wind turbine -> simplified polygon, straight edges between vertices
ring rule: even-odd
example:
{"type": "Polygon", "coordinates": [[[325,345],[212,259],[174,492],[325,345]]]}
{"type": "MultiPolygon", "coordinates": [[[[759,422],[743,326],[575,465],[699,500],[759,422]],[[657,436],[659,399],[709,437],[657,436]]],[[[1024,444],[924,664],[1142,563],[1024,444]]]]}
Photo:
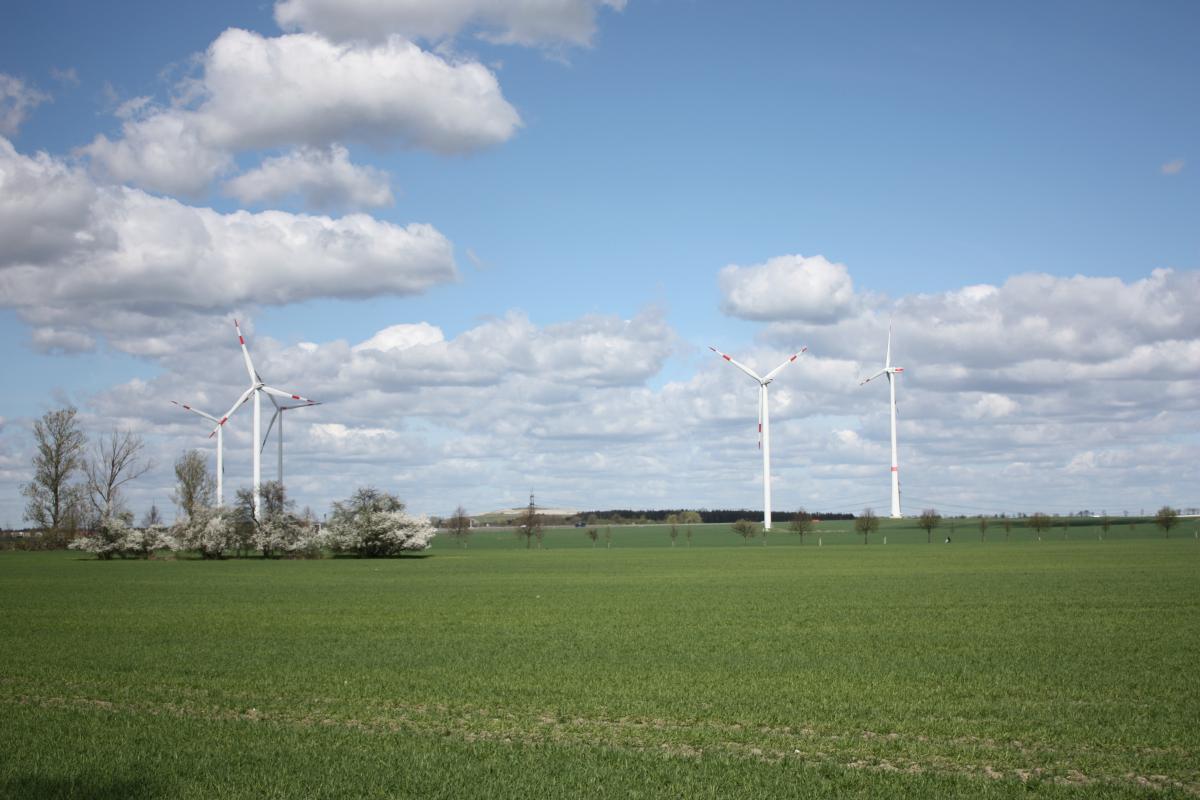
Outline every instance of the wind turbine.
{"type": "Polygon", "coordinates": [[[797,360],[800,354],[806,352],[806,346],[764,376],[760,376],[752,370],[735,360],[730,356],[710,346],[711,350],[752,378],[759,384],[759,445],[763,455],[764,530],[770,530],[772,526],[771,513],[770,448],[768,394],[767,387],[782,369],[797,360]]]}
{"type": "Polygon", "coordinates": [[[267,394],[275,408],[275,412],[272,417],[263,438],[260,450],[265,450],[272,429],[277,421],[279,425],[277,433],[277,456],[278,460],[277,479],[282,485],[283,481],[283,424],[285,411],[320,404],[319,402],[310,401],[291,405],[284,405],[278,402],[273,395],[267,394]]]}
{"type": "Polygon", "coordinates": [[[886,375],[888,379],[890,394],[891,448],[891,518],[901,518],[898,468],[896,418],[896,388],[894,376],[904,371],[903,367],[893,367],[891,363],[891,348],[892,328],[889,324],[887,349],[884,368],[860,382],[860,386],[865,384],[881,375],[886,375]]]}
{"type": "Polygon", "coordinates": [[[253,396],[254,402],[253,413],[252,460],[253,482],[254,516],[256,520],[261,518],[261,498],[260,494],[261,472],[261,393],[298,401],[303,405],[316,405],[316,402],[292,393],[266,386],[254,367],[238,322],[234,320],[235,326],[250,381],[249,387],[217,423],[218,431],[236,410],[253,396]]]}
{"type": "Polygon", "coordinates": [[[216,479],[217,505],[220,508],[223,504],[223,421],[205,412],[188,405],[172,400],[172,403],[186,410],[217,423],[216,433],[217,441],[216,479]]]}

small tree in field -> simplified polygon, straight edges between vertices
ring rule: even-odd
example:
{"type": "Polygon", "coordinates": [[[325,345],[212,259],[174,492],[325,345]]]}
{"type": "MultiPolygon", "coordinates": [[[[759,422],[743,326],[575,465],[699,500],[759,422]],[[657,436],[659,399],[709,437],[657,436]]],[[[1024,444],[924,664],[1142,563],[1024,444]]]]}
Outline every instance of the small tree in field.
{"type": "Polygon", "coordinates": [[[693,532],[690,526],[685,529],[685,535],[687,542],[688,546],[690,547],[692,543],[693,532]]]}
{"type": "Polygon", "coordinates": [[[679,533],[678,526],[677,524],[671,524],[669,532],[670,540],[671,538],[672,547],[675,547],[679,533]]]}
{"type": "Polygon", "coordinates": [[[941,521],[941,516],[937,513],[935,509],[925,509],[921,514],[917,521],[918,527],[926,531],[927,535],[927,543],[931,543],[932,539],[932,530],[938,527],[941,521]]]}
{"type": "Polygon", "coordinates": [[[599,530],[595,527],[590,527],[585,530],[585,535],[589,538],[592,543],[592,547],[595,548],[599,535],[599,530]]]}
{"type": "Polygon", "coordinates": [[[872,508],[865,508],[861,514],[855,518],[854,526],[856,531],[864,536],[864,544],[868,544],[868,537],[870,533],[878,530],[879,526],[879,520],[872,508]]]}
{"type": "Polygon", "coordinates": [[[804,535],[812,531],[814,526],[812,514],[801,508],[793,517],[789,525],[789,530],[793,533],[799,535],[801,544],[803,544],[804,539],[804,535]]]}
{"type": "Polygon", "coordinates": [[[452,516],[445,522],[448,528],[452,537],[456,539],[464,549],[467,546],[468,539],[471,533],[471,519],[467,514],[463,506],[459,505],[452,516]]]}
{"type": "Polygon", "coordinates": [[[1165,505],[1157,511],[1155,518],[1155,524],[1163,530],[1166,538],[1169,538],[1170,529],[1178,523],[1179,512],[1175,509],[1165,505]]]}
{"type": "Polygon", "coordinates": [[[1006,516],[1003,518],[1002,523],[1005,533],[1005,540],[1008,541],[1010,536],[1012,522],[1010,518],[1006,516]]]}
{"type": "Polygon", "coordinates": [[[606,549],[611,549],[612,541],[612,535],[611,526],[606,526],[605,529],[604,535],[606,542],[606,549]]]}
{"type": "Polygon", "coordinates": [[[1106,515],[1102,518],[1100,527],[1102,532],[1101,538],[1108,535],[1111,525],[1111,519],[1106,515]]]}
{"type": "Polygon", "coordinates": [[[1043,534],[1042,533],[1051,526],[1051,520],[1049,516],[1040,512],[1036,512],[1028,518],[1028,524],[1036,533],[1040,542],[1043,534]]]}
{"type": "Polygon", "coordinates": [[[986,539],[986,533],[988,526],[988,521],[986,517],[980,516],[979,523],[981,542],[984,542],[986,539]]]}
{"type": "Polygon", "coordinates": [[[524,538],[528,549],[530,549],[534,538],[538,539],[540,548],[543,526],[542,517],[537,513],[532,494],[529,505],[516,522],[515,533],[518,538],[524,538]]]}
{"type": "Polygon", "coordinates": [[[731,528],[735,534],[741,536],[746,544],[757,535],[758,527],[756,523],[745,519],[741,519],[732,524],[731,528]]]}

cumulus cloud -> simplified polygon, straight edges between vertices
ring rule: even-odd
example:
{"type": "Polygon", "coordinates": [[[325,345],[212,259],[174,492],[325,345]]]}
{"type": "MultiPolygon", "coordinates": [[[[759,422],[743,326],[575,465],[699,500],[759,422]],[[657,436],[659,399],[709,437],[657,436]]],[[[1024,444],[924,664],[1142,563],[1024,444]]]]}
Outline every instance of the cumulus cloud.
{"type": "Polygon", "coordinates": [[[527,0],[517,3],[506,0],[391,0],[347,3],[334,0],[283,0],[275,5],[275,19],[284,30],[316,31],[336,40],[378,40],[394,33],[413,39],[439,40],[454,36],[464,29],[473,28],[484,38],[498,43],[522,45],[557,44],[588,45],[595,34],[597,9],[604,7],[619,11],[625,7],[625,0],[527,0]]]}
{"type": "Polygon", "coordinates": [[[323,148],[340,141],[363,141],[378,147],[414,147],[449,154],[469,152],[507,141],[520,125],[519,115],[503,96],[494,74],[480,63],[449,61],[397,36],[373,44],[332,42],[317,34],[302,33],[270,38],[246,30],[228,29],[212,43],[201,60],[201,75],[185,84],[188,101],[166,108],[144,109],[140,117],[123,122],[121,137],[113,141],[101,134],[80,151],[90,157],[98,172],[113,181],[133,183],[155,191],[195,195],[231,168],[233,152],[296,145],[323,148]]]}
{"type": "Polygon", "coordinates": [[[852,280],[844,265],[830,262],[822,256],[804,257],[799,254],[772,258],[763,264],[746,267],[730,265],[720,271],[719,282],[723,298],[722,309],[728,314],[746,319],[767,321],[793,319],[819,323],[829,323],[837,320],[852,310],[855,298],[852,280]]]}
{"type": "Polygon", "coordinates": [[[221,213],[123,187],[95,187],[83,173],[41,153],[31,158],[18,153],[6,139],[0,141],[0,303],[19,309],[28,320],[45,329],[34,341],[57,349],[82,344],[81,326],[103,327],[118,336],[123,329],[145,329],[147,320],[188,312],[219,312],[245,304],[283,304],[321,297],[360,297],[415,294],[458,277],[450,242],[429,224],[396,225],[358,214],[336,218],[270,211],[221,213]]]}
{"type": "Polygon", "coordinates": [[[391,205],[394,201],[387,174],[371,167],[357,166],[350,162],[348,150],[339,144],[325,149],[307,147],[297,149],[281,156],[267,159],[257,168],[228,181],[223,190],[245,204],[257,204],[265,201],[277,202],[293,195],[300,196],[307,207],[318,210],[391,205]]]}
{"type": "Polygon", "coordinates": [[[30,111],[38,105],[49,100],[50,96],[26,85],[21,79],[0,72],[0,135],[11,136],[16,135],[21,125],[27,118],[30,111]]]}

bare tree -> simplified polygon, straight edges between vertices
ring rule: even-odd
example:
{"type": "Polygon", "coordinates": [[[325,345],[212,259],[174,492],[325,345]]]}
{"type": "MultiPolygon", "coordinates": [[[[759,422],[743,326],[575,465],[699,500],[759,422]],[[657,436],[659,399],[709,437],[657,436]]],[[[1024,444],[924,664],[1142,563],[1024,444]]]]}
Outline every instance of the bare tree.
{"type": "Polygon", "coordinates": [[[745,544],[748,544],[750,539],[757,535],[758,531],[758,525],[749,520],[741,519],[733,523],[731,527],[732,531],[743,538],[745,544]]]}
{"type": "Polygon", "coordinates": [[[47,413],[34,423],[35,453],[33,460],[34,478],[22,488],[22,493],[27,499],[26,518],[36,526],[56,537],[62,538],[67,529],[78,519],[83,491],[71,481],[84,465],[86,439],[76,420],[77,409],[70,407],[47,413]]]}
{"type": "Polygon", "coordinates": [[[988,521],[986,517],[981,516],[979,520],[980,535],[981,539],[981,543],[986,540],[986,534],[988,526],[988,521]]]}
{"type": "Polygon", "coordinates": [[[606,526],[605,529],[604,535],[606,542],[606,548],[611,550],[612,540],[612,535],[611,526],[606,526]]]}
{"type": "Polygon", "coordinates": [[[472,522],[464,507],[460,504],[446,523],[452,537],[458,541],[463,548],[467,547],[467,541],[471,531],[472,522]]]}
{"type": "Polygon", "coordinates": [[[675,548],[679,533],[678,525],[673,523],[670,526],[669,534],[673,548],[674,546],[675,548]]]}
{"type": "Polygon", "coordinates": [[[1002,523],[1005,533],[1005,540],[1008,541],[1009,539],[1012,523],[1011,518],[1005,516],[1002,521],[1002,523]]]}
{"type": "Polygon", "coordinates": [[[865,508],[861,514],[855,518],[854,524],[856,532],[861,533],[864,538],[864,544],[868,544],[868,537],[870,533],[878,530],[879,526],[879,520],[872,508],[865,508]]]}
{"type": "Polygon", "coordinates": [[[1111,519],[1106,515],[1102,517],[1100,528],[1102,532],[1101,539],[1103,536],[1107,536],[1111,527],[1111,519]]]}
{"type": "Polygon", "coordinates": [[[1154,521],[1156,525],[1160,527],[1164,532],[1166,538],[1169,538],[1170,529],[1178,523],[1179,512],[1175,509],[1165,505],[1157,511],[1154,521]]]}
{"type": "Polygon", "coordinates": [[[927,543],[931,543],[932,539],[932,530],[938,527],[941,521],[941,516],[937,513],[935,509],[925,509],[921,514],[917,521],[918,527],[927,531],[927,543]]]}
{"type": "Polygon", "coordinates": [[[585,530],[585,535],[591,540],[593,549],[595,547],[599,536],[599,530],[594,527],[590,527],[585,530]]]}
{"type": "Polygon", "coordinates": [[[801,508],[793,517],[789,525],[789,530],[793,533],[800,535],[801,544],[803,544],[803,538],[806,533],[811,533],[814,524],[812,514],[801,508]]]}
{"type": "Polygon", "coordinates": [[[186,451],[175,463],[174,470],[177,482],[171,497],[186,517],[190,518],[198,508],[211,506],[214,495],[215,479],[208,470],[206,457],[198,450],[186,451]]]}
{"type": "Polygon", "coordinates": [[[541,516],[537,513],[532,493],[529,505],[518,520],[515,531],[518,538],[524,537],[527,545],[527,549],[531,548],[532,541],[536,536],[540,547],[543,524],[541,516]]]}
{"type": "Polygon", "coordinates": [[[96,514],[103,517],[119,515],[124,509],[121,494],[122,487],[148,472],[154,466],[150,460],[143,457],[144,444],[142,438],[130,430],[119,431],[114,428],[108,436],[96,443],[91,459],[85,462],[84,469],[89,502],[96,514]]]}
{"type": "Polygon", "coordinates": [[[692,543],[693,532],[690,526],[685,529],[685,535],[687,542],[688,546],[690,547],[692,543]]]}
{"type": "Polygon", "coordinates": [[[1051,518],[1047,515],[1041,512],[1036,512],[1028,518],[1028,524],[1036,533],[1040,542],[1042,533],[1051,526],[1051,518]]]}

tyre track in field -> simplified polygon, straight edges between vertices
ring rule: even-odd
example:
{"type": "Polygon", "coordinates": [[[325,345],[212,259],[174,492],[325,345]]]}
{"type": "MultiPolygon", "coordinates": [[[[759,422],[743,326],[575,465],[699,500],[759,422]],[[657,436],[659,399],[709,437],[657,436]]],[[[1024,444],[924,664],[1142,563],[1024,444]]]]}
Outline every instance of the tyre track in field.
{"type": "MultiPolygon", "coordinates": [[[[78,694],[46,694],[20,691],[0,699],[10,705],[139,716],[172,717],[195,720],[310,728],[327,727],[354,730],[369,735],[402,733],[522,745],[553,743],[573,747],[591,747],[657,753],[670,758],[695,759],[718,757],[774,763],[789,761],[812,767],[830,766],[883,773],[929,774],[1026,783],[1032,781],[1079,787],[1108,785],[1154,791],[1181,791],[1200,798],[1200,771],[1184,769],[1174,774],[1141,774],[1136,770],[1080,769],[1083,752],[1067,753],[1053,747],[1018,741],[1000,742],[984,737],[963,736],[940,739],[863,730],[843,733],[820,731],[811,726],[764,726],[712,720],[672,720],[660,718],[590,717],[434,704],[380,704],[352,717],[333,711],[335,703],[303,713],[201,702],[107,700],[89,692],[78,694]]],[[[1183,764],[1200,762],[1184,748],[1169,749],[1183,764]]],[[[1117,754],[1081,748],[1110,758],[1117,754]]],[[[1160,749],[1145,751],[1152,756],[1167,752],[1160,749]]]]}

